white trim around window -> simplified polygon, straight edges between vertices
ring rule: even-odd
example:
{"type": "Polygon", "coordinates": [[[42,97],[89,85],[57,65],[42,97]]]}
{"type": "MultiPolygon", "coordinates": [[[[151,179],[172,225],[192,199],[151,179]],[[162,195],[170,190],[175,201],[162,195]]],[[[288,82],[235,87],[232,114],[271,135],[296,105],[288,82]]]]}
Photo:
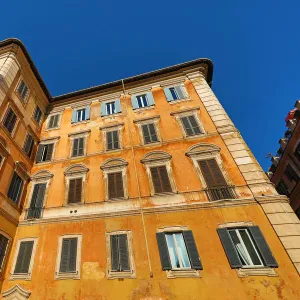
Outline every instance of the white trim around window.
{"type": "Polygon", "coordinates": [[[87,131],[76,132],[78,133],[71,133],[68,135],[70,140],[70,147],[69,158],[72,159],[77,159],[75,158],[83,157],[87,155],[87,147],[88,137],[91,131],[92,130],[85,130],[87,131]],[[74,140],[78,138],[84,138],[83,155],[77,156],[73,156],[74,140]]]}
{"type": "Polygon", "coordinates": [[[59,129],[61,125],[62,116],[62,112],[57,112],[59,113],[52,113],[47,116],[46,124],[45,128],[45,132],[46,131],[52,130],[59,129]],[[57,115],[58,117],[57,126],[49,128],[51,117],[53,117],[57,115]]]}
{"type": "Polygon", "coordinates": [[[163,143],[162,142],[162,140],[160,130],[159,122],[160,116],[155,116],[153,117],[144,119],[136,120],[134,122],[137,126],[139,131],[140,139],[140,144],[146,146],[151,146],[159,144],[163,143]],[[157,139],[157,141],[156,142],[146,143],[145,142],[143,131],[143,125],[147,125],[149,124],[154,124],[154,128],[156,133],[157,139]]]}
{"type": "Polygon", "coordinates": [[[124,127],[124,123],[122,123],[118,124],[109,126],[104,126],[99,128],[102,132],[102,137],[104,145],[104,151],[107,152],[119,151],[123,149],[122,128],[123,129],[124,127]],[[119,148],[115,149],[107,149],[107,133],[110,132],[114,132],[112,131],[117,131],[118,135],[119,148]]]}

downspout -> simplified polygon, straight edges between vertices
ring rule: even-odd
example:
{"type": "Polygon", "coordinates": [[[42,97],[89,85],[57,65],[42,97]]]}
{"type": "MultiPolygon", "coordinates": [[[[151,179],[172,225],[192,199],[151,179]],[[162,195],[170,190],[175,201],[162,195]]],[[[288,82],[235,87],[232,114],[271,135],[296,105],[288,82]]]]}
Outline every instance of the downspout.
{"type": "MultiPolygon", "coordinates": [[[[144,235],[146,248],[148,263],[150,276],[152,279],[153,275],[152,266],[151,264],[149,247],[145,222],[141,196],[139,180],[138,179],[138,175],[134,151],[132,137],[132,133],[130,129],[129,119],[127,118],[126,117],[127,123],[127,125],[129,133],[131,149],[133,164],[134,164],[135,178],[137,186],[138,194],[138,198],[141,216],[144,235]]],[[[123,92],[124,96],[123,97],[127,114],[128,114],[127,104],[126,99],[126,94],[125,87],[123,79],[122,80],[121,79],[122,83],[123,92]]]]}

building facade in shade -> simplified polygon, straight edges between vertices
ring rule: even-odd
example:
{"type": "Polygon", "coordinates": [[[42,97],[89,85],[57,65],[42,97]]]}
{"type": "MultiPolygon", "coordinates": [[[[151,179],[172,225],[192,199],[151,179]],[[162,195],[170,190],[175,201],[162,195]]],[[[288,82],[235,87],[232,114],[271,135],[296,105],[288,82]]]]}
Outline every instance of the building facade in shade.
{"type": "Polygon", "coordinates": [[[211,89],[213,65],[209,59],[200,59],[52,98],[22,43],[16,39],[1,42],[0,70],[5,86],[1,83],[1,127],[12,128],[12,135],[1,129],[1,152],[5,158],[1,166],[1,231],[0,250],[2,290],[2,299],[256,299],[299,299],[300,245],[299,220],[290,206],[286,196],[279,195],[259,165],[211,89]],[[31,160],[26,158],[19,145],[13,154],[13,145],[23,142],[29,148],[25,134],[32,132],[34,139],[31,160]],[[41,113],[26,108],[18,94],[32,95],[28,103],[39,105],[41,113]],[[18,107],[21,112],[17,116],[20,125],[16,126],[10,108],[18,107]],[[35,122],[36,115],[40,115],[40,123],[35,122]]]}
{"type": "Polygon", "coordinates": [[[280,146],[277,152],[277,155],[272,157],[272,164],[267,173],[270,179],[274,184],[279,194],[289,196],[291,206],[300,219],[300,121],[299,123],[300,115],[300,101],[298,100],[295,104],[295,108],[291,111],[289,113],[286,119],[286,123],[287,129],[283,138],[282,137],[279,141],[280,146]]]}

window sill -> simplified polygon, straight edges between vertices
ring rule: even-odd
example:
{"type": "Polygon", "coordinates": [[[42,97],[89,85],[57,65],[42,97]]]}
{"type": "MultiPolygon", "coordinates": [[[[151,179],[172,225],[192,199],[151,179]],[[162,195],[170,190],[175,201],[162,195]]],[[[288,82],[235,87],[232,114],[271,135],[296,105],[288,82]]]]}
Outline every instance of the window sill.
{"type": "Polygon", "coordinates": [[[105,119],[112,118],[116,116],[118,116],[122,114],[123,113],[119,112],[117,113],[106,115],[101,115],[101,118],[105,119]]]}
{"type": "Polygon", "coordinates": [[[88,155],[85,154],[84,155],[76,156],[71,156],[69,159],[71,160],[84,158],[88,155]]]}
{"type": "Polygon", "coordinates": [[[257,268],[241,268],[237,269],[238,278],[239,277],[258,276],[267,276],[271,277],[278,276],[277,271],[276,273],[275,269],[267,267],[259,267],[257,268]]]}
{"type": "Polygon", "coordinates": [[[76,272],[68,273],[62,273],[56,272],[55,274],[55,278],[56,280],[71,279],[80,279],[80,274],[77,270],[76,272]]]}
{"type": "Polygon", "coordinates": [[[201,277],[200,272],[199,270],[188,269],[184,270],[166,270],[167,278],[171,279],[176,278],[199,278],[201,277]]]}
{"type": "Polygon", "coordinates": [[[195,139],[201,137],[205,137],[208,135],[205,133],[199,133],[201,134],[191,135],[185,135],[185,137],[183,138],[188,139],[195,139]]]}
{"type": "Polygon", "coordinates": [[[150,196],[167,196],[177,194],[177,192],[163,192],[161,193],[156,193],[150,196]]]}
{"type": "Polygon", "coordinates": [[[121,197],[117,198],[113,198],[107,199],[104,201],[109,202],[124,201],[130,199],[128,198],[124,197],[121,197]]]}
{"type": "Polygon", "coordinates": [[[71,126],[77,126],[75,125],[85,124],[89,122],[91,120],[85,120],[83,121],[79,121],[71,123],[71,126]]]}
{"type": "Polygon", "coordinates": [[[169,101],[170,104],[174,104],[182,102],[190,101],[192,99],[190,97],[186,98],[180,99],[169,101]]]}
{"type": "Polygon", "coordinates": [[[58,127],[48,128],[44,130],[45,132],[53,130],[57,130],[60,129],[60,126],[56,126],[58,127]]]}
{"type": "Polygon", "coordinates": [[[138,112],[146,110],[150,110],[155,108],[155,105],[151,105],[151,106],[142,107],[134,109],[134,112],[138,112]]]}
{"type": "Polygon", "coordinates": [[[31,273],[25,273],[23,274],[11,274],[9,280],[27,280],[27,281],[31,280],[31,273]]]}
{"type": "Polygon", "coordinates": [[[136,275],[135,271],[122,272],[118,272],[108,271],[107,275],[107,279],[121,279],[125,278],[136,279],[136,275]]]}
{"type": "Polygon", "coordinates": [[[105,153],[117,152],[122,150],[122,148],[118,148],[116,149],[107,149],[106,148],[105,153]]]}
{"type": "Polygon", "coordinates": [[[48,160],[50,161],[35,162],[36,165],[43,165],[51,163],[53,160],[48,160]]]}

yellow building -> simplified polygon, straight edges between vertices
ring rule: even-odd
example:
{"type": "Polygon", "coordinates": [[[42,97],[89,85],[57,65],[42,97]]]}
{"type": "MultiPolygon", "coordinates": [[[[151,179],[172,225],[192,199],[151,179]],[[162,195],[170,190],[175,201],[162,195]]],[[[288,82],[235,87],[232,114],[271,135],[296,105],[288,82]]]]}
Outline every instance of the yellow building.
{"type": "Polygon", "coordinates": [[[286,197],[278,195],[211,89],[213,66],[209,59],[200,59],[52,98],[23,45],[19,40],[10,39],[0,43],[0,101],[1,109],[0,142],[1,164],[0,240],[1,294],[3,299],[226,299],[300,299],[299,275],[300,269],[300,240],[299,221],[290,206],[286,197]]]}

